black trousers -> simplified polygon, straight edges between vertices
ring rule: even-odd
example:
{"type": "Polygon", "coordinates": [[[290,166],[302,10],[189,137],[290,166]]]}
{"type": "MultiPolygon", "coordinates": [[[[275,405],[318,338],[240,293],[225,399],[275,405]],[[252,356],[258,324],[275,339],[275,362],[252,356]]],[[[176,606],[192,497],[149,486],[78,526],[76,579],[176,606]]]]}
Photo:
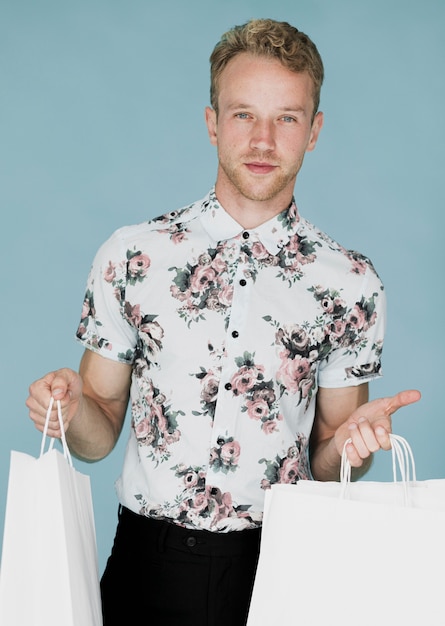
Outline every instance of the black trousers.
{"type": "Polygon", "coordinates": [[[168,522],[155,520],[135,514],[124,507],[120,507],[117,531],[111,555],[107,563],[101,582],[104,626],[226,626],[245,626],[259,553],[260,529],[221,533],[188,530],[168,522]]]}

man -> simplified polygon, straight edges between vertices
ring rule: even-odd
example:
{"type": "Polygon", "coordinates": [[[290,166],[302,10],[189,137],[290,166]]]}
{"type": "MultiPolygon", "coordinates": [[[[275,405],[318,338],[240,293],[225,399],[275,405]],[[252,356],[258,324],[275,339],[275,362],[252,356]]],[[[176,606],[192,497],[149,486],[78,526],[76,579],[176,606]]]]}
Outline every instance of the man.
{"type": "MultiPolygon", "coordinates": [[[[37,428],[42,428],[50,396],[61,400],[70,449],[81,458],[98,461],[112,450],[121,432],[129,398],[131,403],[131,431],[122,473],[116,485],[121,509],[115,543],[102,580],[104,625],[126,623],[212,625],[245,623],[257,559],[264,492],[272,483],[304,479],[337,480],[343,445],[357,477],[366,471],[375,450],[390,448],[391,413],[419,398],[418,391],[404,391],[393,397],[368,402],[368,381],[379,376],[385,319],[384,289],[368,258],[346,250],[300,216],[293,198],[294,187],[305,153],[314,149],[324,120],[318,107],[324,67],[313,41],[286,23],[257,19],[224,34],[211,55],[211,105],[205,112],[209,138],[219,151],[216,187],[201,201],[142,225],[120,228],[98,251],[90,274],[78,336],[86,348],[78,374],[68,368],[53,372],[32,384],[27,404],[37,428]]],[[[49,435],[60,435],[54,413],[49,435]]]]}

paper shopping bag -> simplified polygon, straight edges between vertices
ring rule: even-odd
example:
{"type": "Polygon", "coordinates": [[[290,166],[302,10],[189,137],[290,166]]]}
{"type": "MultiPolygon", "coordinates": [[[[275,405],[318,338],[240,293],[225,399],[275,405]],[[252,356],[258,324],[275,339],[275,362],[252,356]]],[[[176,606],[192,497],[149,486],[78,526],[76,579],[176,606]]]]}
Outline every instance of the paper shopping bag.
{"type": "Polygon", "coordinates": [[[408,480],[403,468],[404,478],[396,483],[349,482],[327,483],[315,481],[301,481],[295,485],[275,485],[266,493],[266,504],[259,560],[247,626],[269,626],[273,624],[296,624],[304,626],[326,626],[331,623],[346,626],[394,626],[445,626],[445,605],[443,601],[445,549],[445,480],[420,481],[408,480]]]}
{"type": "Polygon", "coordinates": [[[44,434],[41,455],[37,458],[15,451],[11,454],[0,576],[0,626],[100,626],[102,622],[94,519],[89,477],[78,472],[74,468],[63,436],[64,454],[51,446],[47,452],[43,452],[44,434]]]}

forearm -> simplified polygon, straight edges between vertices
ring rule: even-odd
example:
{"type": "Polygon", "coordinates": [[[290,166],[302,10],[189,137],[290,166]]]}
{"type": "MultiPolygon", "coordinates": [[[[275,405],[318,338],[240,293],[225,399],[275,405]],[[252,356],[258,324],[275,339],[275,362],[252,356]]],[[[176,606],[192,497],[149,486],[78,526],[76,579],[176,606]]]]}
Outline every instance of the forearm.
{"type": "MultiPolygon", "coordinates": [[[[83,395],[79,403],[76,413],[71,420],[66,433],[66,437],[69,448],[72,454],[82,460],[92,462],[100,460],[109,454],[113,449],[118,439],[121,430],[121,426],[111,419],[95,400],[85,395],[83,395]]],[[[126,407],[122,407],[119,412],[123,411],[122,424],[126,407]]]]}

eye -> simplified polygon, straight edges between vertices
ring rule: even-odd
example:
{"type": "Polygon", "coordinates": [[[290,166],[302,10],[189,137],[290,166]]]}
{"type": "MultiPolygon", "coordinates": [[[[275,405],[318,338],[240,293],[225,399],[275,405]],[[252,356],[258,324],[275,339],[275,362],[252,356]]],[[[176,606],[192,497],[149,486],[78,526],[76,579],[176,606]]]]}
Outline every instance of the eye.
{"type": "Polygon", "coordinates": [[[242,112],[235,114],[235,116],[236,118],[241,119],[248,119],[250,117],[248,113],[242,112]]]}
{"type": "Polygon", "coordinates": [[[294,117],[285,115],[287,116],[282,116],[281,119],[283,121],[286,123],[289,123],[296,122],[296,119],[294,117]]]}

